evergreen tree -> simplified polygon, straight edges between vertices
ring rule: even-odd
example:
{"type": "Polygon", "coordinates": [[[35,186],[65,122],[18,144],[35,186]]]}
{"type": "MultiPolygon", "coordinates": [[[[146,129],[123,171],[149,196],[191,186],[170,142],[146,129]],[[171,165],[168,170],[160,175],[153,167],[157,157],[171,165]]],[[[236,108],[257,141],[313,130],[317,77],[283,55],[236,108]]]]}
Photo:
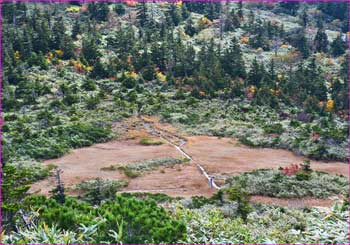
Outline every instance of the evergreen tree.
{"type": "Polygon", "coordinates": [[[347,48],[347,46],[346,42],[342,40],[341,36],[339,34],[336,39],[335,38],[331,44],[331,49],[332,55],[336,57],[344,54],[347,48]]]}
{"type": "Polygon", "coordinates": [[[276,81],[277,76],[275,70],[275,64],[273,59],[271,59],[269,66],[268,77],[267,82],[267,86],[272,87],[274,88],[272,89],[277,89],[275,81],[276,81]]]}
{"type": "Polygon", "coordinates": [[[98,3],[92,2],[88,4],[88,10],[90,17],[90,19],[93,19],[97,21],[107,21],[108,17],[109,11],[108,3],[98,3]]]}
{"type": "Polygon", "coordinates": [[[304,28],[307,26],[308,20],[308,15],[306,9],[304,8],[302,13],[300,17],[302,24],[304,28]]]}
{"type": "Polygon", "coordinates": [[[57,185],[55,189],[51,191],[53,197],[58,203],[63,204],[65,203],[65,190],[63,182],[62,184],[61,175],[62,171],[61,169],[57,169],[55,175],[57,181],[57,185]]]}
{"type": "Polygon", "coordinates": [[[196,34],[196,30],[194,26],[193,20],[190,18],[189,18],[186,23],[185,29],[185,33],[191,37],[195,34],[196,34]]]}
{"type": "MultiPolygon", "coordinates": [[[[33,50],[36,52],[41,52],[45,53],[48,52],[49,48],[50,40],[50,35],[51,33],[48,26],[48,23],[43,20],[42,20],[38,26],[37,25],[37,30],[33,38],[33,50]]],[[[59,42],[59,39],[56,40],[59,42]]]]}
{"type": "Polygon", "coordinates": [[[297,36],[295,42],[296,47],[302,54],[304,58],[307,58],[310,54],[310,49],[305,35],[305,31],[303,30],[297,34],[297,36]]]}
{"type": "Polygon", "coordinates": [[[326,53],[328,49],[328,40],[327,35],[322,27],[320,28],[319,28],[315,37],[314,41],[314,45],[317,52],[322,52],[326,53]]]}
{"type": "Polygon", "coordinates": [[[100,51],[99,53],[95,38],[89,37],[87,38],[85,38],[82,43],[82,47],[81,54],[84,59],[91,65],[92,65],[97,58],[101,56],[100,51]]]}
{"type": "Polygon", "coordinates": [[[63,59],[67,59],[66,60],[74,58],[75,56],[74,50],[75,46],[73,42],[73,41],[70,36],[66,35],[64,35],[63,41],[61,45],[60,44],[60,48],[63,52],[63,59]]]}
{"type": "Polygon", "coordinates": [[[72,39],[76,40],[77,39],[77,35],[81,33],[81,29],[80,22],[77,18],[72,28],[72,33],[71,35],[72,39]]]}
{"type": "Polygon", "coordinates": [[[63,38],[65,34],[66,30],[62,18],[60,18],[55,21],[55,22],[52,29],[51,42],[50,48],[55,50],[59,49],[61,45],[63,42],[63,38]]]}
{"type": "Polygon", "coordinates": [[[116,13],[120,16],[125,14],[125,8],[124,4],[120,3],[118,3],[116,4],[114,9],[116,13]]]}
{"type": "Polygon", "coordinates": [[[175,4],[171,4],[169,10],[169,16],[171,17],[172,21],[173,22],[175,26],[179,26],[178,25],[181,21],[182,17],[177,6],[175,4]]]}
{"type": "Polygon", "coordinates": [[[183,5],[181,8],[181,16],[183,20],[186,20],[190,15],[190,11],[189,13],[188,9],[186,5],[183,5]]]}
{"type": "Polygon", "coordinates": [[[279,5],[281,7],[282,11],[289,14],[294,15],[296,14],[299,8],[299,2],[280,2],[279,5]]]}
{"type": "Polygon", "coordinates": [[[101,62],[100,58],[96,58],[98,59],[94,62],[94,67],[91,73],[91,77],[94,78],[100,79],[105,78],[109,75],[108,74],[106,70],[101,62]]]}
{"type": "Polygon", "coordinates": [[[243,19],[243,5],[242,1],[239,1],[238,4],[238,17],[241,19],[243,19]]]}
{"type": "Polygon", "coordinates": [[[263,64],[259,64],[256,58],[254,58],[249,72],[247,78],[248,85],[253,85],[257,87],[259,87],[262,85],[263,85],[265,78],[266,80],[267,73],[263,64]]]}
{"type": "Polygon", "coordinates": [[[145,25],[148,20],[147,11],[147,7],[145,2],[143,1],[138,4],[136,9],[138,21],[139,21],[139,25],[142,27],[146,26],[145,25]]]}
{"type": "Polygon", "coordinates": [[[236,28],[240,26],[240,20],[238,15],[236,15],[234,9],[232,9],[228,17],[225,19],[224,24],[224,31],[232,31],[236,28]]]}
{"type": "Polygon", "coordinates": [[[245,78],[246,75],[245,66],[242,54],[240,47],[236,38],[233,38],[230,43],[229,47],[226,50],[225,49],[221,58],[221,63],[224,71],[228,74],[233,78],[242,77],[240,78],[245,78]]]}

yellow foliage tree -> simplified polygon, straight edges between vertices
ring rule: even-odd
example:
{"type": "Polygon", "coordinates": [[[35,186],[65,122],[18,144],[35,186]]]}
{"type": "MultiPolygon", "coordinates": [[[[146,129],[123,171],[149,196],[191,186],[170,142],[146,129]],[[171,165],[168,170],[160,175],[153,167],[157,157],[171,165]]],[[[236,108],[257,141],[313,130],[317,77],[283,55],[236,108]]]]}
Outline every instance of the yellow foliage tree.
{"type": "Polygon", "coordinates": [[[256,87],[252,85],[251,85],[249,89],[249,92],[253,94],[256,92],[256,87]]]}
{"type": "Polygon", "coordinates": [[[210,26],[211,24],[212,26],[212,21],[205,17],[203,17],[199,19],[198,24],[198,25],[201,30],[206,28],[210,26]]]}
{"type": "Polygon", "coordinates": [[[156,75],[158,80],[163,82],[166,81],[166,77],[162,72],[158,71],[157,70],[156,75]]]}
{"type": "Polygon", "coordinates": [[[249,42],[249,37],[242,37],[240,40],[240,42],[244,44],[248,44],[249,42]]]}
{"type": "Polygon", "coordinates": [[[331,100],[328,100],[326,104],[326,108],[328,111],[332,111],[334,108],[334,100],[330,99],[331,100]]]}
{"type": "Polygon", "coordinates": [[[16,61],[19,61],[21,57],[20,52],[19,51],[15,51],[14,53],[14,57],[16,61]]]}

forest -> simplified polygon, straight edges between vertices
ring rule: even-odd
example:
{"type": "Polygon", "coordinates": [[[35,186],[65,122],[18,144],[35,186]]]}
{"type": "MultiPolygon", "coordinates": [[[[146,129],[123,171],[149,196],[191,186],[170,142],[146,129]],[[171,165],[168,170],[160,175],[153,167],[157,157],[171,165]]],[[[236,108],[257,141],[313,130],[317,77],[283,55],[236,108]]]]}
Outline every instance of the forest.
{"type": "MultiPolygon", "coordinates": [[[[307,243],[344,244],[349,242],[349,205],[348,136],[349,104],[348,99],[349,45],[349,5],[345,2],[324,2],[316,3],[294,2],[263,3],[221,1],[195,2],[180,1],[150,3],[134,1],[102,3],[95,2],[41,3],[2,3],[2,119],[2,244],[45,243],[49,244],[90,243],[122,244],[135,243],[235,243],[307,243]],[[231,165],[206,163],[201,156],[234,139],[235,143],[224,147],[241,147],[253,152],[268,148],[276,152],[288,152],[298,157],[299,163],[277,159],[272,165],[256,165],[245,159],[244,164],[250,166],[249,171],[234,170],[234,157],[231,165]],[[205,195],[196,194],[209,187],[205,177],[195,193],[181,196],[164,192],[167,183],[158,182],[154,193],[143,191],[148,182],[140,182],[155,174],[175,178],[198,164],[221,184],[218,190],[208,190],[205,195]],[[61,159],[90,147],[110,147],[110,142],[120,148],[133,146],[125,155],[113,155],[113,162],[103,163],[99,155],[94,155],[92,165],[98,166],[98,175],[83,176],[90,166],[68,159],[64,166],[61,159]],[[221,143],[208,144],[198,157],[193,147],[196,139],[208,139],[221,143]],[[289,200],[314,200],[318,205],[291,206],[289,200]],[[173,145],[182,151],[181,157],[173,152],[165,155],[173,145]],[[50,187],[46,194],[31,190],[38,185],[43,189],[50,187]],[[256,197],[279,201],[268,203],[254,201],[256,197]],[[76,168],[78,178],[67,176],[76,168]],[[152,157],[146,158],[146,152],[154,150],[152,157]],[[138,180],[143,188],[134,188],[138,180]],[[285,200],[289,205],[278,205],[285,200]]],[[[253,155],[250,159],[264,162],[253,155]]]]}

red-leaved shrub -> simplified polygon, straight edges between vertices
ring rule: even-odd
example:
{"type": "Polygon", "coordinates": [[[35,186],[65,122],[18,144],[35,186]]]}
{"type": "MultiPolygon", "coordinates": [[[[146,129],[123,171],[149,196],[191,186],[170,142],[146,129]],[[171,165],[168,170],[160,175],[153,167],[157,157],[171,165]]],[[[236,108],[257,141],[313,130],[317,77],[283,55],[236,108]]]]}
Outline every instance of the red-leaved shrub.
{"type": "Polygon", "coordinates": [[[294,175],[301,170],[299,166],[300,165],[294,164],[290,164],[290,165],[285,167],[282,171],[283,174],[290,176],[294,175]]]}

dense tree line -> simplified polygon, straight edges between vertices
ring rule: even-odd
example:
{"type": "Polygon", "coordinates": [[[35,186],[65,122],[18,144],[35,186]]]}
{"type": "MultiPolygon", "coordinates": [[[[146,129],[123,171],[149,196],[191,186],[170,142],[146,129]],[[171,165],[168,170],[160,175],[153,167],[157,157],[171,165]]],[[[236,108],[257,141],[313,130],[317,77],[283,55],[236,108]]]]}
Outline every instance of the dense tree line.
{"type": "MultiPolygon", "coordinates": [[[[254,95],[266,93],[271,90],[278,91],[278,99],[294,101],[301,105],[305,104],[306,95],[313,96],[321,101],[325,99],[322,74],[311,69],[302,69],[302,64],[296,69],[291,70],[286,80],[290,87],[299,87],[298,99],[291,96],[298,91],[280,87],[275,75],[268,74],[264,66],[255,59],[252,64],[244,64],[240,41],[233,38],[224,47],[211,40],[199,44],[200,50],[196,52],[193,43],[183,41],[179,34],[174,32],[174,28],[184,21],[186,34],[193,37],[198,31],[195,24],[189,16],[190,11],[202,14],[211,21],[220,18],[221,32],[229,32],[240,28],[249,33],[249,46],[254,49],[261,49],[268,51],[277,46],[273,42],[286,40],[301,53],[303,58],[308,58],[315,52],[329,53],[335,57],[342,55],[346,52],[346,43],[340,35],[330,43],[321,20],[318,24],[318,30],[312,41],[306,36],[305,27],[308,23],[307,16],[303,18],[304,26],[293,32],[286,33],[283,26],[256,18],[253,12],[243,14],[242,7],[244,3],[240,2],[228,12],[226,5],[215,2],[204,4],[196,3],[170,4],[162,21],[157,21],[151,16],[147,3],[141,3],[136,6],[137,30],[130,25],[118,31],[107,39],[107,48],[112,50],[118,55],[106,62],[102,62],[101,43],[101,36],[96,29],[96,24],[106,22],[110,13],[111,5],[106,3],[89,3],[86,11],[77,17],[72,26],[72,30],[68,31],[62,17],[53,17],[49,9],[29,11],[24,4],[4,4],[4,21],[6,25],[4,39],[4,83],[17,85],[16,95],[5,88],[4,107],[11,106],[14,96],[24,97],[26,103],[34,103],[33,90],[36,95],[50,92],[43,88],[28,84],[23,76],[23,69],[33,66],[38,66],[42,69],[48,69],[50,63],[55,64],[58,59],[67,60],[77,60],[87,69],[91,66],[90,77],[98,79],[112,77],[121,71],[134,72],[140,75],[138,79],[127,77],[122,77],[122,81],[128,89],[146,81],[159,80],[159,73],[165,76],[165,83],[178,87],[191,86],[194,97],[217,97],[218,91],[226,89],[236,90],[230,94],[243,95],[247,86],[255,86],[257,89],[254,95]],[[82,37],[82,46],[77,48],[74,42],[79,34],[89,32],[82,37]],[[238,87],[239,79],[245,82],[238,87]],[[48,55],[53,55],[52,60],[48,61],[48,55]],[[298,84],[301,77],[305,84],[298,84]]],[[[278,7],[290,15],[296,15],[299,10],[299,5],[294,3],[280,3],[278,7]]],[[[335,18],[344,18],[345,13],[337,13],[321,4],[319,9],[335,18]]],[[[118,15],[125,15],[125,7],[120,4],[113,7],[118,15]]]]}

